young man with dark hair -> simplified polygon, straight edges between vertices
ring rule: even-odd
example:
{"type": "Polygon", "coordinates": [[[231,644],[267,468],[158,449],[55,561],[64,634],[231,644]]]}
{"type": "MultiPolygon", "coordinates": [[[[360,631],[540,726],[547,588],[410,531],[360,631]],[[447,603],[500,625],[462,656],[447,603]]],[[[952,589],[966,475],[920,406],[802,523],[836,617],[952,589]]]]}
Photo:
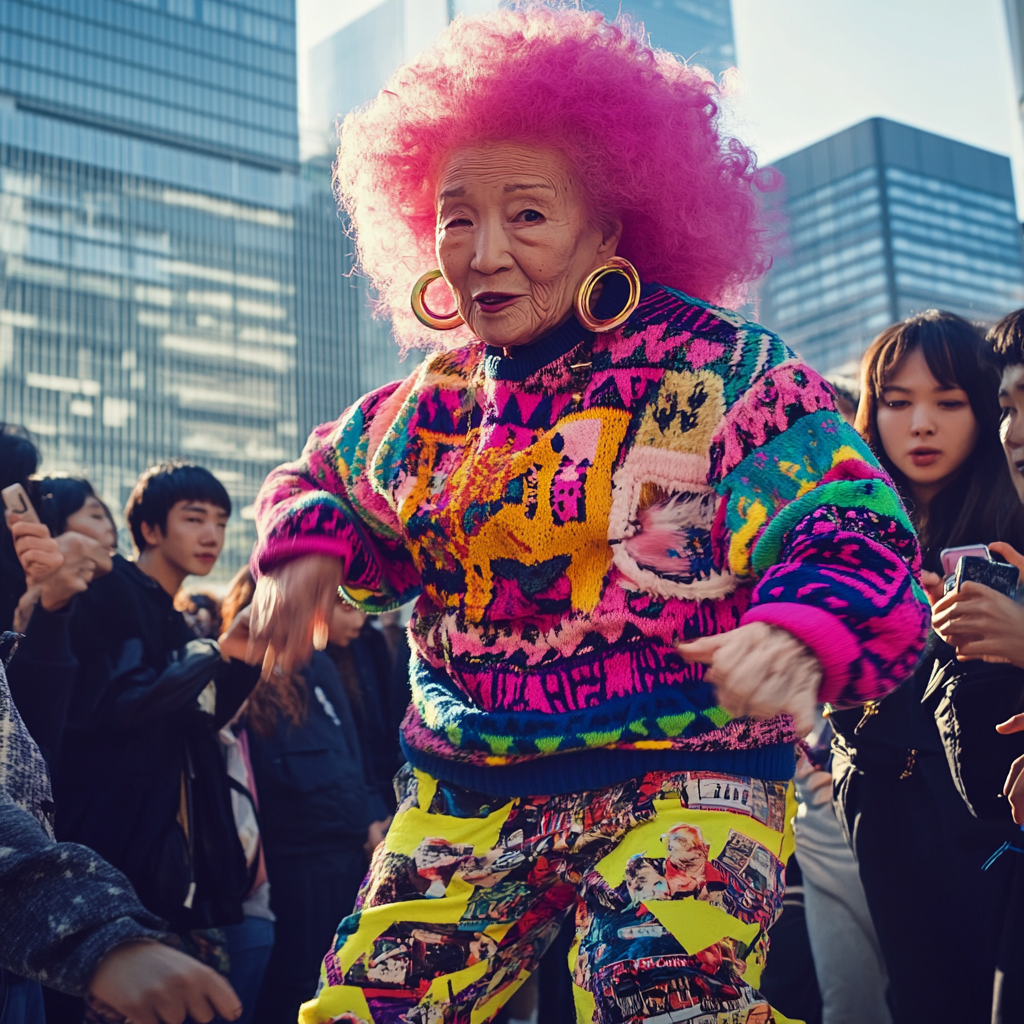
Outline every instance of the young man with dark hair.
{"type": "MultiPolygon", "coordinates": [[[[932,622],[936,634],[956,649],[958,660],[981,660],[1024,668],[1024,606],[1020,602],[1020,588],[1016,600],[978,582],[966,582],[934,604],[932,622]]],[[[1005,316],[988,334],[989,352],[1001,375],[998,396],[1002,411],[999,430],[1010,476],[1020,501],[1024,504],[1024,308],[1005,316]]],[[[1024,985],[1018,968],[1024,953],[1024,925],[1014,929],[1009,922],[1021,922],[1020,894],[1024,868],[1016,865],[1015,904],[1003,937],[993,995],[993,1020],[1024,1020],[1024,985]]],[[[972,703],[969,692],[960,711],[955,700],[959,684],[947,691],[946,699],[954,709],[954,717],[978,715],[979,695],[989,716],[1009,718],[995,726],[995,731],[1005,737],[1024,731],[1024,714],[1013,714],[1020,706],[1020,686],[997,686],[998,680],[988,679],[983,697],[976,692],[972,703]]],[[[1021,750],[1021,743],[993,738],[986,750],[976,749],[970,765],[976,780],[983,777],[990,793],[997,790],[1002,769],[1021,750]]],[[[1002,787],[1015,823],[1024,825],[1024,753],[1013,759],[1002,787]]],[[[987,545],[996,555],[1016,568],[1024,582],[1024,555],[1005,542],[998,542],[987,545]]],[[[975,780],[975,792],[981,788],[975,780]]]]}
{"type": "Polygon", "coordinates": [[[137,553],[136,565],[173,596],[188,575],[205,576],[211,571],[223,547],[226,525],[231,512],[231,501],[223,485],[206,468],[182,462],[168,462],[151,467],[139,477],[127,502],[125,515],[137,553]]]}
{"type": "MultiPolygon", "coordinates": [[[[144,905],[186,939],[195,931],[239,924],[252,881],[233,818],[229,783],[216,732],[232,718],[258,679],[259,670],[233,659],[212,640],[197,640],[174,605],[174,597],[187,575],[205,576],[212,570],[223,547],[231,502],[222,484],[204,467],[173,461],[148,469],[139,479],[124,510],[137,548],[134,563],[115,555],[113,570],[76,599],[71,626],[71,644],[78,670],[54,788],[58,839],[87,845],[128,876],[144,905]]],[[[229,631],[226,646],[232,653],[243,654],[247,625],[240,621],[229,631]]],[[[52,1006],[48,997],[48,1019],[71,1019],[81,1008],[52,1006]]]]}

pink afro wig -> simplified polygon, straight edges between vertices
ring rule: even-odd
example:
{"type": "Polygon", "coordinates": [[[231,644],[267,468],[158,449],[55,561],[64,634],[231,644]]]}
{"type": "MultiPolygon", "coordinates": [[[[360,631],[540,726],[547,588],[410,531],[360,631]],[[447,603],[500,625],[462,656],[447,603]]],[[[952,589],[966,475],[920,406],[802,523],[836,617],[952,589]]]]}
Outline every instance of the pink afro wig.
{"type": "Polygon", "coordinates": [[[601,14],[555,4],[530,2],[479,17],[456,19],[433,46],[399,69],[376,99],[344,120],[335,179],[339,198],[353,221],[361,265],[379,293],[379,310],[390,315],[402,346],[428,347],[471,340],[467,327],[441,334],[422,327],[412,316],[408,298],[416,277],[435,266],[435,183],[447,157],[462,147],[502,140],[555,148],[563,154],[596,224],[621,220],[624,232],[617,252],[635,265],[644,280],[662,283],[713,303],[728,304],[744,297],[745,285],[767,269],[766,235],[754,189],[759,177],[754,154],[737,140],[723,135],[719,122],[718,89],[710,73],[645,44],[641,27],[620,20],[609,24],[601,14]]]}

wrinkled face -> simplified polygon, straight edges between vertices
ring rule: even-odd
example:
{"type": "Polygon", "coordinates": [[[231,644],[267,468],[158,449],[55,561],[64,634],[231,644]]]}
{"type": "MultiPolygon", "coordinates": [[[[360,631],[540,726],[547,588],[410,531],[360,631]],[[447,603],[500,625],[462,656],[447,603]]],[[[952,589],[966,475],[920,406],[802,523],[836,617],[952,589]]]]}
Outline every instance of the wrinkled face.
{"type": "Polygon", "coordinates": [[[962,388],[942,386],[933,376],[922,352],[917,349],[907,355],[882,390],[877,411],[877,430],[886,455],[909,480],[916,499],[928,501],[948,483],[970,456],[978,440],[980,429],[966,393],[962,388]]]}
{"type": "MultiPolygon", "coordinates": [[[[475,335],[489,344],[506,348],[529,343],[552,331],[571,316],[574,291],[585,276],[614,255],[621,230],[618,226],[604,231],[593,225],[562,157],[556,151],[502,142],[459,151],[451,156],[439,177],[437,207],[437,254],[442,274],[454,292],[457,308],[475,335]]],[[[428,306],[440,314],[451,310],[433,306],[431,289],[427,289],[428,306]]]]}
{"type": "Polygon", "coordinates": [[[1000,385],[999,399],[1002,410],[1000,425],[1000,436],[1009,467],[1011,478],[1020,500],[1024,503],[1024,365],[1010,365],[1004,369],[1000,385]]]}
{"type": "Polygon", "coordinates": [[[66,518],[66,529],[89,536],[109,549],[116,547],[117,539],[116,530],[111,522],[103,505],[97,498],[90,496],[79,510],[66,518]]]}
{"type": "Polygon", "coordinates": [[[148,548],[158,548],[164,559],[187,575],[205,576],[212,570],[224,545],[228,512],[210,502],[181,500],[174,504],[167,514],[166,529],[162,531],[159,526],[143,523],[141,528],[148,548]]]}

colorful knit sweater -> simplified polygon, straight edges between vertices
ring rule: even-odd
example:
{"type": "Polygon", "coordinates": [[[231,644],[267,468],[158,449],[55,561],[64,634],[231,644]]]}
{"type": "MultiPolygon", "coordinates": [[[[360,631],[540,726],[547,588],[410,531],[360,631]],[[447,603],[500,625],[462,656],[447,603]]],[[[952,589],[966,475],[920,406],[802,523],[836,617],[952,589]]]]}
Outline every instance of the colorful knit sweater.
{"type": "Polygon", "coordinates": [[[822,700],[853,703],[881,697],[911,673],[922,648],[928,618],[914,531],[886,476],[859,437],[835,412],[831,388],[766,329],[663,286],[644,285],[640,306],[620,330],[594,337],[573,319],[548,337],[508,355],[480,344],[431,356],[406,380],[377,390],[313,433],[299,461],[272,472],[258,497],[256,573],[306,554],[328,554],[341,559],[346,596],[368,612],[383,611],[418,597],[411,623],[413,700],[403,724],[403,746],[413,765],[474,790],[497,795],[553,793],[596,788],[653,770],[713,770],[770,778],[790,777],[794,737],[789,717],[729,720],[700,667],[685,664],[673,645],[759,620],[789,630],[812,650],[823,666],[822,700]]]}

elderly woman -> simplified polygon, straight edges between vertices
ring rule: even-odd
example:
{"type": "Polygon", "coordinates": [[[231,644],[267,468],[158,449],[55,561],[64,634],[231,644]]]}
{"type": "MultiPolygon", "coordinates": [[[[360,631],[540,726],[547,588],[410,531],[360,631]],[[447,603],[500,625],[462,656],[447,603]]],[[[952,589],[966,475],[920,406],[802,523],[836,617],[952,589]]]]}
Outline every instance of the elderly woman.
{"type": "Polygon", "coordinates": [[[574,910],[578,936],[571,959],[580,1021],[767,1020],[773,1013],[757,989],[791,846],[786,798],[799,731],[810,726],[816,700],[858,702],[885,694],[913,669],[926,623],[914,533],[883,471],[834,410],[834,393],[770,332],[710,303],[729,299],[765,268],[751,152],[721,134],[713,80],[595,13],[532,5],[453,23],[434,48],[401,69],[376,100],[344,122],[338,188],[357,232],[361,260],[404,342],[437,349],[404,381],[377,390],[312,435],[300,461],[273,472],[258,501],[256,642],[287,671],[319,642],[336,593],[371,613],[417,599],[410,627],[413,699],[401,731],[409,766],[398,777],[399,809],[351,914],[342,922],[303,1022],[472,1022],[492,1020],[574,910]],[[712,884],[676,885],[675,845],[680,834],[699,835],[712,884]],[[625,878],[632,857],[665,881],[634,902],[625,878]]]}

